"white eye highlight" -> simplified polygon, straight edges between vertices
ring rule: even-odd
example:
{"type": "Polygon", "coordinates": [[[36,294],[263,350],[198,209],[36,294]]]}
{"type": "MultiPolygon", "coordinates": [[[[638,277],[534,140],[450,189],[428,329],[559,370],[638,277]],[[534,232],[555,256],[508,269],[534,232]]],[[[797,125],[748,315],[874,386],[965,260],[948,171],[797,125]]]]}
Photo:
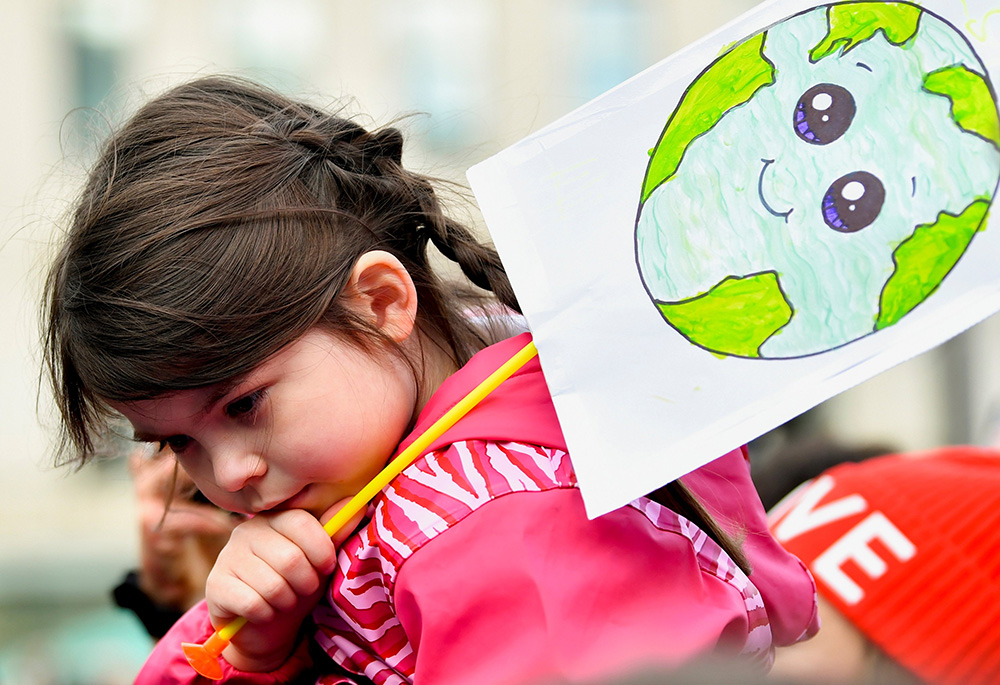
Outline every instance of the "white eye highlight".
{"type": "Polygon", "coordinates": [[[864,185],[857,181],[851,181],[844,186],[841,192],[843,198],[849,201],[857,201],[864,195],[865,189],[864,185]]]}
{"type": "Polygon", "coordinates": [[[826,92],[823,92],[816,94],[812,100],[812,106],[815,110],[824,111],[830,108],[833,102],[832,96],[826,92]]]}

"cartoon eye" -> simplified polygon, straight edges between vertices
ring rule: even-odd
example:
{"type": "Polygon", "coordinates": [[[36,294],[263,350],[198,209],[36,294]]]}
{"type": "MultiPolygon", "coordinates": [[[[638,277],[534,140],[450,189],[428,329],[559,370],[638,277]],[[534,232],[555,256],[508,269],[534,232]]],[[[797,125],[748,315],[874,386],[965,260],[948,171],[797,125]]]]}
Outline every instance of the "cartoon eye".
{"type": "Polygon", "coordinates": [[[823,219],[830,228],[843,233],[853,233],[870,225],[878,216],[884,203],[885,195],[884,186],[876,176],[864,171],[855,171],[839,178],[831,185],[824,197],[822,204],[823,219]]]}
{"type": "Polygon", "coordinates": [[[849,91],[842,87],[834,84],[822,83],[809,88],[799,99],[794,114],[794,129],[799,138],[808,143],[819,145],[829,144],[842,136],[850,126],[856,112],[854,99],[849,91]]]}

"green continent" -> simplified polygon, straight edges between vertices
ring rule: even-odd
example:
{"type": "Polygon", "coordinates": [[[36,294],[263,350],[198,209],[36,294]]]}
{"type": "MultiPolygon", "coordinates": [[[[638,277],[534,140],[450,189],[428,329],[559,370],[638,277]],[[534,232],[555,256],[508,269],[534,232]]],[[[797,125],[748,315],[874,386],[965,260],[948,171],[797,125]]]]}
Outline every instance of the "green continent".
{"type": "Polygon", "coordinates": [[[641,201],[645,202],[654,189],[674,175],[688,146],[694,139],[710,130],[727,111],[750,100],[758,89],[774,82],[774,67],[762,54],[765,33],[761,33],[738,45],[710,65],[706,71],[689,86],[671,117],[654,151],[644,180],[641,201]]]}
{"type": "Polygon", "coordinates": [[[764,272],[744,277],[728,276],[706,293],[690,299],[674,303],[657,302],[657,306],[666,320],[692,342],[712,351],[744,357],[759,357],[759,347],[773,334],[791,320],[792,311],[778,285],[778,280],[775,272],[764,272]]]}
{"type": "Polygon", "coordinates": [[[985,225],[985,219],[989,203],[989,199],[978,199],[973,202],[957,216],[942,212],[935,223],[917,226],[912,236],[900,244],[893,253],[896,268],[883,289],[880,300],[879,314],[876,320],[875,330],[880,330],[894,324],[924,300],[937,287],[963,254],[977,231],[985,225]]]}
{"type": "Polygon", "coordinates": [[[904,43],[915,35],[922,10],[916,6],[905,3],[879,2],[850,2],[831,6],[828,10],[828,32],[824,39],[810,51],[810,61],[815,62],[842,48],[844,53],[875,35],[880,30],[884,33],[889,42],[897,46],[904,43]]]}
{"type": "Polygon", "coordinates": [[[956,123],[963,129],[987,139],[1000,147],[1000,124],[995,103],[989,88],[983,76],[961,65],[954,65],[926,74],[923,81],[924,88],[929,92],[947,97],[951,102],[951,114],[956,123]]]}

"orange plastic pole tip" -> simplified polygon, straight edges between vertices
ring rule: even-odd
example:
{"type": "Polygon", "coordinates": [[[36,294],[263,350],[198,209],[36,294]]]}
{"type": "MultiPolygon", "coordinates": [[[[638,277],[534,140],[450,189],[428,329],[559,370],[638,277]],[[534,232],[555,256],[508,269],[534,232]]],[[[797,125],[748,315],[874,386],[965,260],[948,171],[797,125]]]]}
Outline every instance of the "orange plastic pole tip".
{"type": "Polygon", "coordinates": [[[211,680],[222,680],[223,672],[219,660],[222,651],[229,642],[225,640],[220,647],[212,641],[218,636],[214,634],[205,644],[187,643],[181,643],[182,650],[189,663],[197,673],[211,680]]]}

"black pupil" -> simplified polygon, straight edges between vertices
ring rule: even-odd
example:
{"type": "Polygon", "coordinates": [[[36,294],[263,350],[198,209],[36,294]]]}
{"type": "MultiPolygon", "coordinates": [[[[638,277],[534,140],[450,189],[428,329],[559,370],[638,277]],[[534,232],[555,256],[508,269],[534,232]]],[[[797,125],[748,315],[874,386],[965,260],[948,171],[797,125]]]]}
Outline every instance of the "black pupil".
{"type": "Polygon", "coordinates": [[[848,129],[856,112],[855,102],[850,92],[839,85],[824,83],[813,86],[801,96],[796,106],[793,125],[796,133],[800,139],[811,144],[822,145],[828,144],[840,138],[848,129]]]}
{"type": "Polygon", "coordinates": [[[829,227],[839,232],[852,233],[862,229],[871,224],[878,216],[884,203],[885,195],[884,186],[876,176],[864,171],[855,171],[841,177],[832,184],[823,198],[822,211],[824,220],[829,227]]]}
{"type": "Polygon", "coordinates": [[[235,401],[230,405],[229,410],[230,414],[242,414],[250,412],[254,408],[255,397],[251,395],[252,396],[247,396],[235,401]]]}

